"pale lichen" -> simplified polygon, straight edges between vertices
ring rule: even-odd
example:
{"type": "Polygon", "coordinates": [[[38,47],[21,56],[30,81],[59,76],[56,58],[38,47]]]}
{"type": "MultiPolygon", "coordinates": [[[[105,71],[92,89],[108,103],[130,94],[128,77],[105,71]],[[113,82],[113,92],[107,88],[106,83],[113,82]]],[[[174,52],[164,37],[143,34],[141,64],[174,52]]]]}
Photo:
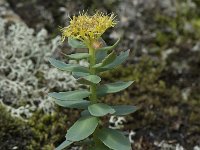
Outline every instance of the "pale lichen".
{"type": "Polygon", "coordinates": [[[28,28],[24,23],[14,23],[10,25],[6,23],[5,19],[0,19],[0,81],[0,100],[6,105],[10,105],[9,109],[13,116],[22,116],[26,118],[31,116],[32,109],[31,111],[26,110],[33,107],[31,106],[36,106],[36,108],[40,108],[47,112],[51,112],[53,108],[53,104],[47,97],[47,93],[52,89],[60,89],[70,90],[79,86],[76,83],[74,78],[68,73],[64,72],[57,72],[56,68],[51,68],[48,62],[48,58],[58,49],[61,39],[59,36],[49,41],[47,40],[48,36],[47,31],[43,29],[37,33],[32,29],[28,28]],[[28,103],[31,107],[25,107],[28,103]],[[11,107],[15,105],[15,108],[11,107]]]}

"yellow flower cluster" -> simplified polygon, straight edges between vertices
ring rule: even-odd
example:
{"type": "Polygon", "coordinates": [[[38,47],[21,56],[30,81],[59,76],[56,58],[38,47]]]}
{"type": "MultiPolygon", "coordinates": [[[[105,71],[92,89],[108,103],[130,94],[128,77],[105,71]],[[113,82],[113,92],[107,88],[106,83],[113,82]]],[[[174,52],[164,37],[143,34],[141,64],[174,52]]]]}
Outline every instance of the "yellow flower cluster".
{"type": "Polygon", "coordinates": [[[80,40],[84,42],[90,42],[98,39],[108,28],[113,27],[116,25],[115,17],[114,14],[108,15],[107,15],[103,13],[97,12],[95,14],[91,16],[86,13],[83,13],[78,16],[73,16],[73,17],[70,21],[70,25],[61,29],[62,33],[62,40],[65,41],[63,40],[67,37],[69,37],[80,40]]]}

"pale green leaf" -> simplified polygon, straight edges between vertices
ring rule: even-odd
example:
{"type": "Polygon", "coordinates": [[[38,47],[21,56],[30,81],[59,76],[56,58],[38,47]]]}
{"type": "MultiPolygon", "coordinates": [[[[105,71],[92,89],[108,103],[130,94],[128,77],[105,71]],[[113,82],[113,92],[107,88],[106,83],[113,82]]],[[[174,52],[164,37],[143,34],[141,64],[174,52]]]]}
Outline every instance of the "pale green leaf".
{"type": "Polygon", "coordinates": [[[120,41],[120,39],[118,39],[114,45],[110,46],[102,47],[97,49],[96,51],[107,51],[108,52],[114,50],[116,48],[120,41]]]}
{"type": "Polygon", "coordinates": [[[82,84],[89,84],[87,85],[93,84],[91,83],[98,84],[101,80],[101,78],[99,76],[95,75],[88,75],[90,76],[85,76],[81,78],[80,77],[77,81],[82,84]]]}
{"type": "Polygon", "coordinates": [[[65,101],[54,99],[55,103],[59,105],[60,106],[68,108],[75,108],[82,109],[86,109],[90,103],[89,101],[85,100],[69,100],[65,101]]]}
{"type": "MultiPolygon", "coordinates": [[[[95,50],[96,52],[96,63],[100,63],[107,55],[107,51],[101,50],[95,50]]],[[[101,46],[106,47],[107,45],[105,41],[101,38],[100,39],[99,37],[98,42],[101,43],[101,46]]]]}
{"type": "Polygon", "coordinates": [[[73,72],[82,72],[87,73],[89,72],[88,68],[86,68],[77,64],[67,64],[61,61],[57,60],[53,58],[49,58],[49,62],[55,67],[63,71],[67,71],[71,72],[75,71],[73,72]]]}
{"type": "Polygon", "coordinates": [[[78,121],[77,120],[74,124],[67,132],[66,137],[67,140],[72,141],[79,141],[84,139],[91,135],[95,130],[98,124],[98,118],[91,116],[83,116],[85,117],[81,117],[78,121]]]}
{"type": "Polygon", "coordinates": [[[95,104],[89,105],[88,108],[89,111],[92,116],[98,116],[96,117],[103,116],[104,116],[108,114],[112,114],[116,112],[115,111],[111,106],[101,103],[97,103],[95,104]]]}
{"type": "Polygon", "coordinates": [[[81,78],[79,77],[84,77],[90,75],[90,73],[78,72],[72,72],[72,76],[76,79],[81,78]]]}
{"type": "Polygon", "coordinates": [[[107,128],[102,128],[104,129],[99,130],[97,134],[98,138],[107,146],[111,149],[116,150],[129,150],[133,149],[131,147],[131,145],[129,141],[128,138],[127,138],[121,133],[115,130],[107,128]]]}
{"type": "Polygon", "coordinates": [[[48,96],[49,96],[56,99],[65,101],[68,100],[82,100],[84,98],[88,97],[90,94],[90,92],[86,90],[76,90],[76,91],[60,92],[56,93],[58,92],[53,92],[48,94],[48,96]]]}
{"type": "Polygon", "coordinates": [[[106,71],[114,68],[118,66],[124,62],[125,62],[129,55],[130,50],[126,50],[128,51],[122,52],[120,53],[119,56],[116,57],[115,60],[108,64],[104,66],[97,68],[97,71],[100,72],[106,71]]]}
{"type": "Polygon", "coordinates": [[[102,85],[97,88],[97,95],[100,96],[104,96],[105,94],[114,93],[121,91],[125,89],[130,86],[133,82],[133,81],[124,82],[120,81],[118,82],[107,84],[102,85]]]}
{"type": "Polygon", "coordinates": [[[100,51],[96,51],[96,63],[98,63],[102,62],[102,61],[107,55],[107,51],[98,50],[100,51]]]}
{"type": "Polygon", "coordinates": [[[109,64],[114,61],[116,57],[116,54],[113,50],[113,52],[106,56],[104,60],[100,63],[93,66],[93,68],[97,68],[105,66],[109,64]]]}
{"type": "Polygon", "coordinates": [[[107,53],[113,50],[114,50],[114,49],[118,44],[120,40],[120,39],[112,46],[106,46],[106,45],[105,41],[101,38],[100,40],[104,45],[105,46],[98,49],[96,49],[96,62],[98,63],[102,62],[102,61],[107,55],[107,53]]]}
{"type": "Polygon", "coordinates": [[[86,109],[87,110],[83,110],[81,113],[81,116],[91,116],[90,112],[86,109]]]}
{"type": "Polygon", "coordinates": [[[55,150],[62,150],[72,144],[73,142],[65,140],[65,141],[60,144],[55,150]]]}
{"type": "Polygon", "coordinates": [[[72,60],[76,60],[85,59],[89,57],[89,54],[87,53],[74,53],[76,54],[65,55],[66,57],[72,59],[72,60]]]}
{"type": "Polygon", "coordinates": [[[137,109],[137,107],[136,106],[126,105],[120,105],[116,106],[112,106],[112,107],[116,112],[112,115],[120,116],[127,115],[136,111],[137,109]]]}
{"type": "Polygon", "coordinates": [[[68,40],[68,44],[73,48],[87,48],[85,44],[84,43],[80,41],[69,37],[68,40]]]}

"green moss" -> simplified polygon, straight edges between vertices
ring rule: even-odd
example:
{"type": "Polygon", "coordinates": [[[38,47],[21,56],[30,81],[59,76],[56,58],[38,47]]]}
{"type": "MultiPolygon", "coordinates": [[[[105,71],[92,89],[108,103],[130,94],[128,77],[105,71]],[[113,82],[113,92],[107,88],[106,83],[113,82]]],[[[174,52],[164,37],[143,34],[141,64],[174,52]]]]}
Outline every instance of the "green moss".
{"type": "Polygon", "coordinates": [[[191,22],[193,26],[195,31],[199,34],[200,34],[200,18],[196,18],[198,19],[193,19],[191,22]]]}
{"type": "Polygon", "coordinates": [[[12,117],[5,109],[1,104],[0,107],[0,149],[2,150],[6,150],[13,149],[13,147],[16,147],[21,150],[29,148],[27,146],[32,144],[31,141],[34,137],[34,133],[32,129],[23,121],[19,119],[15,118],[12,117]]]}
{"type": "Polygon", "coordinates": [[[190,114],[189,115],[189,120],[191,124],[198,124],[200,119],[200,114],[199,116],[200,111],[198,107],[194,107],[190,114]]]}
{"type": "Polygon", "coordinates": [[[177,39],[176,38],[175,34],[167,32],[159,31],[157,31],[156,34],[156,41],[154,41],[158,44],[157,45],[162,46],[168,44],[169,44],[173,41],[177,39]]]}
{"type": "Polygon", "coordinates": [[[177,115],[179,111],[177,106],[171,106],[169,107],[165,107],[163,111],[166,113],[164,114],[167,114],[171,117],[177,116],[177,115]]]}
{"type": "Polygon", "coordinates": [[[17,146],[19,150],[20,149],[33,150],[37,149],[46,150],[52,150],[62,142],[65,138],[65,134],[71,123],[72,123],[76,120],[78,114],[75,110],[73,114],[70,118],[70,123],[68,123],[69,119],[67,114],[71,114],[70,110],[67,111],[63,110],[62,111],[57,108],[55,113],[51,115],[49,114],[44,114],[42,110],[35,113],[34,114],[28,121],[24,121],[20,119],[16,118],[14,118],[6,111],[4,107],[0,105],[0,149],[5,150],[11,149],[15,146],[17,146]]]}
{"type": "MultiPolygon", "coordinates": [[[[64,138],[68,127],[69,127],[67,123],[68,119],[67,115],[58,109],[55,113],[51,115],[45,114],[41,111],[36,112],[29,121],[28,123],[33,130],[36,136],[36,137],[32,142],[33,144],[37,144],[34,146],[38,148],[42,147],[44,150],[54,149],[53,148],[61,143],[64,138]]],[[[30,145],[30,149],[32,146],[33,145],[30,145]]]]}

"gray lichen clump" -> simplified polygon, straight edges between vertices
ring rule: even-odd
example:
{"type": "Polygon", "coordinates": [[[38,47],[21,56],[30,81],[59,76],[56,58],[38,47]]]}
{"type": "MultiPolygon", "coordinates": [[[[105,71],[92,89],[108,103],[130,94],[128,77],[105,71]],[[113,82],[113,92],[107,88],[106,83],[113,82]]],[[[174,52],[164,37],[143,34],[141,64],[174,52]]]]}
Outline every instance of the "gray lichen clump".
{"type": "Polygon", "coordinates": [[[73,78],[67,73],[60,72],[62,74],[58,76],[55,69],[49,67],[47,60],[56,49],[59,45],[60,39],[59,37],[54,38],[49,42],[47,42],[48,35],[46,30],[44,29],[37,33],[35,33],[33,29],[28,28],[25,24],[21,23],[14,23],[10,25],[6,24],[6,20],[0,19],[0,43],[1,47],[0,54],[0,98],[2,102],[6,105],[13,106],[20,106],[19,103],[30,104],[22,108],[17,109],[11,108],[11,112],[13,112],[13,114],[18,116],[25,115],[25,117],[29,117],[29,111],[37,109],[36,107],[43,109],[46,111],[51,111],[52,107],[50,102],[47,100],[47,96],[45,95],[49,90],[54,89],[62,88],[67,89],[75,88],[78,86],[73,78]]]}

